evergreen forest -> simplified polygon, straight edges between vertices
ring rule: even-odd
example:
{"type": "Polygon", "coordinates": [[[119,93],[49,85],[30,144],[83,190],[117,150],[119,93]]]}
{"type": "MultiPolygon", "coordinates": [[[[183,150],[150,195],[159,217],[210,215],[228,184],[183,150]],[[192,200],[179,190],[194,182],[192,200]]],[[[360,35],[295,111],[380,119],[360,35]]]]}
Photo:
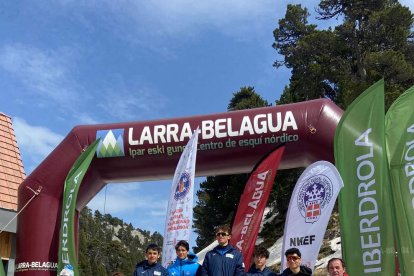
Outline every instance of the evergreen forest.
{"type": "Polygon", "coordinates": [[[92,215],[92,210],[86,207],[80,212],[79,229],[79,265],[80,275],[88,276],[92,275],[101,276],[111,275],[117,271],[122,272],[126,275],[132,275],[134,269],[137,262],[144,259],[144,252],[148,244],[154,243],[162,245],[162,235],[157,232],[151,233],[147,231],[135,228],[131,225],[118,218],[113,217],[109,214],[102,214],[96,210],[92,215]]]}

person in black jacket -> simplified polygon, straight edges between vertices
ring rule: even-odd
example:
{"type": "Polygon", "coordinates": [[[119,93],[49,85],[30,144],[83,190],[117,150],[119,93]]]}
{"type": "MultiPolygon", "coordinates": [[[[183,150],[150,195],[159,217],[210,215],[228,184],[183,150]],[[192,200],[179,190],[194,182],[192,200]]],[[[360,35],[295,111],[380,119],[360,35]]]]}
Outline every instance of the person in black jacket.
{"type": "Polygon", "coordinates": [[[169,276],[168,271],[157,262],[160,257],[160,254],[161,250],[159,246],[155,244],[151,244],[147,246],[146,251],[146,260],[143,261],[137,264],[133,276],[151,276],[155,275],[162,276],[169,276]]]}
{"type": "Polygon", "coordinates": [[[212,250],[207,253],[203,262],[202,269],[202,276],[238,276],[245,275],[243,260],[242,255],[237,249],[229,244],[229,241],[231,237],[231,231],[229,226],[225,225],[221,225],[216,228],[216,239],[219,245],[212,250]]]}
{"type": "Polygon", "coordinates": [[[276,276],[276,273],[272,272],[267,266],[266,268],[266,262],[269,257],[269,252],[265,247],[261,246],[256,246],[253,253],[253,257],[254,263],[250,268],[247,274],[247,276],[276,276]]]}
{"type": "Polygon", "coordinates": [[[301,253],[299,249],[297,248],[291,248],[287,250],[286,250],[285,254],[287,262],[287,267],[280,276],[287,276],[291,275],[300,276],[308,276],[312,275],[312,271],[310,268],[301,265],[301,253]]]}

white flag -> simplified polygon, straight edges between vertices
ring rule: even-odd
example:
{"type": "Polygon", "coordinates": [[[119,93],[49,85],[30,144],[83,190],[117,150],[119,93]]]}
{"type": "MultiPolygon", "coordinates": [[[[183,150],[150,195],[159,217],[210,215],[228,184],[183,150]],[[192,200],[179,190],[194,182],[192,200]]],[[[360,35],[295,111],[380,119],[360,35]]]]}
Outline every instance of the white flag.
{"type": "Polygon", "coordinates": [[[337,197],[340,191],[343,186],[343,182],[335,166],[326,161],[319,161],[310,165],[302,174],[297,182],[291,197],[285,224],[282,251],[282,266],[284,270],[287,266],[284,254],[287,249],[295,247],[300,250],[302,258],[302,264],[312,269],[313,271],[326,229],[328,223],[337,197]]]}
{"type": "Polygon", "coordinates": [[[166,267],[177,258],[176,257],[175,246],[178,241],[183,240],[190,242],[190,235],[192,231],[193,209],[193,203],[194,183],[197,148],[199,129],[197,128],[182,153],[175,172],[171,188],[170,196],[168,204],[167,211],[164,234],[162,258],[162,265],[166,267]]]}

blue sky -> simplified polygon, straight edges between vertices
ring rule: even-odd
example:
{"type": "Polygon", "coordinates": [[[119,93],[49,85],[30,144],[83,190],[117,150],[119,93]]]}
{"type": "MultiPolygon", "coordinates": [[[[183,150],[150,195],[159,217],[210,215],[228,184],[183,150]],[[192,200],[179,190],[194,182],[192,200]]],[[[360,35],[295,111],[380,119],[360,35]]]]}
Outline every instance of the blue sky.
{"type": "MultiPolygon", "coordinates": [[[[276,52],[271,46],[274,40],[272,32],[277,26],[277,21],[284,16],[287,3],[298,3],[302,1],[255,1],[239,0],[219,1],[215,0],[205,1],[177,0],[167,1],[119,0],[82,1],[68,0],[45,1],[31,0],[27,1],[1,1],[0,6],[0,82],[1,92],[0,111],[12,117],[26,172],[30,174],[75,125],[148,120],[224,112],[233,94],[243,86],[253,86],[262,97],[272,103],[276,100],[289,80],[290,72],[285,69],[276,69],[271,65],[278,57],[276,52]]],[[[89,207],[118,217],[142,229],[163,232],[166,208],[171,180],[153,182],[120,184],[110,184],[90,202],[89,207]]],[[[312,14],[318,1],[305,1],[312,14]]],[[[413,0],[405,0],[400,2],[414,10],[413,0]]],[[[324,23],[324,28],[336,23],[332,21],[324,23]]],[[[204,179],[198,177],[197,184],[204,179]]]]}

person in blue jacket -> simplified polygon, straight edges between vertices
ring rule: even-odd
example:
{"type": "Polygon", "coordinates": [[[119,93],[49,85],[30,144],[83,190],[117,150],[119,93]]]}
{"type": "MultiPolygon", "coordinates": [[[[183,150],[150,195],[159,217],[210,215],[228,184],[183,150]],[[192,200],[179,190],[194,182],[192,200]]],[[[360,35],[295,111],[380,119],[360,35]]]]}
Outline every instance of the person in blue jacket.
{"type": "Polygon", "coordinates": [[[266,266],[266,262],[269,257],[269,252],[265,247],[261,246],[256,246],[253,253],[253,258],[254,262],[248,271],[247,275],[250,276],[276,276],[277,274],[273,272],[267,267],[266,266]]]}
{"type": "Polygon", "coordinates": [[[193,253],[189,252],[189,245],[187,241],[181,240],[175,246],[177,257],[174,263],[170,264],[167,269],[169,273],[169,275],[174,276],[197,276],[201,275],[201,267],[198,263],[198,257],[193,253]]]}
{"type": "Polygon", "coordinates": [[[161,266],[161,264],[157,262],[160,257],[160,254],[161,250],[159,246],[155,244],[151,244],[147,246],[145,256],[146,254],[146,260],[143,261],[137,264],[135,270],[133,274],[133,276],[151,276],[155,275],[162,276],[167,276],[169,275],[167,269],[161,266]]]}
{"type": "Polygon", "coordinates": [[[231,231],[229,226],[225,225],[221,225],[216,228],[216,239],[218,242],[218,246],[217,246],[206,254],[202,267],[202,276],[234,276],[245,275],[245,273],[242,255],[236,248],[229,244],[229,241],[231,237],[231,231]]]}

